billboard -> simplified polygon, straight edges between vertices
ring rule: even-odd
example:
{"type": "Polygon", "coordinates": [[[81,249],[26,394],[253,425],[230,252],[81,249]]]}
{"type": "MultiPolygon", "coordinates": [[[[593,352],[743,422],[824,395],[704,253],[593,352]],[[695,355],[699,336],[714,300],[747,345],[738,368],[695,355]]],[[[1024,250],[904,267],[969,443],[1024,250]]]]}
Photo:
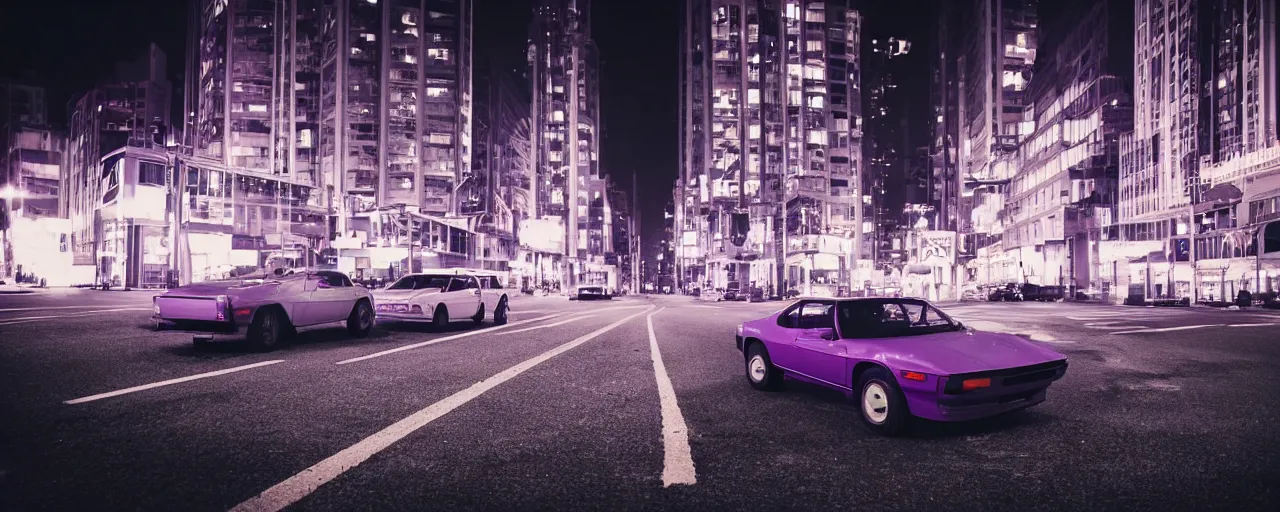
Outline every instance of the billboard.
{"type": "Polygon", "coordinates": [[[952,266],[955,262],[956,250],[956,233],[949,231],[922,231],[917,234],[918,263],[926,266],[937,267],[952,266]]]}
{"type": "Polygon", "coordinates": [[[565,254],[565,229],[563,221],[558,218],[543,218],[541,219],[525,219],[520,222],[519,231],[519,239],[520,245],[529,249],[540,252],[558,254],[565,254]]]}

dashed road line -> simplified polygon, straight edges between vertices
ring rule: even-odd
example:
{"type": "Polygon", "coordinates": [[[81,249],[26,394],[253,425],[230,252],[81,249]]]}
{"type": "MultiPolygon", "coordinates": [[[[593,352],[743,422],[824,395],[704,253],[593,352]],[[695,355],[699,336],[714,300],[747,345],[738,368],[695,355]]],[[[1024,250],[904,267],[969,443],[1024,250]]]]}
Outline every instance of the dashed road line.
{"type": "Polygon", "coordinates": [[[40,316],[26,317],[8,318],[0,319],[0,325],[6,325],[52,319],[65,319],[69,316],[73,316],[131,311],[151,311],[152,307],[130,307],[126,308],[119,308],[98,310],[71,312],[61,315],[40,316]]]}
{"type": "Polygon", "coordinates": [[[561,321],[548,324],[544,324],[517,330],[498,333],[498,335],[507,335],[555,327],[581,320],[594,317],[596,314],[587,314],[580,316],[575,316],[561,321]]]}
{"type": "Polygon", "coordinates": [[[1225,324],[1205,324],[1203,325],[1195,325],[1159,328],[1140,329],[1111,332],[1111,335],[1127,334],[1150,333],[1169,332],[1187,330],[1215,327],[1220,327],[1225,324]]]}
{"type": "Polygon", "coordinates": [[[490,333],[495,331],[529,323],[550,319],[562,315],[557,313],[536,318],[512,322],[502,325],[460,333],[455,335],[447,336],[383,351],[367,355],[340,361],[334,364],[340,365],[344,365],[376,358],[400,352],[471,336],[490,333]]]}
{"type": "Polygon", "coordinates": [[[143,307],[148,305],[145,303],[138,303],[136,304],[107,304],[89,305],[67,306],[26,307],[22,308],[10,308],[0,309],[0,312],[44,311],[51,310],[76,309],[83,309],[99,307],[143,307]]]}
{"type": "Polygon", "coordinates": [[[414,413],[407,417],[275,485],[258,495],[237,505],[231,512],[265,511],[276,512],[288,507],[311,494],[324,485],[423,427],[484,394],[495,387],[550,359],[596,338],[639,316],[653,310],[653,306],[648,306],[646,310],[635,313],[511,367],[414,413]]]}
{"type": "Polygon", "coordinates": [[[678,403],[672,384],[661,355],[653,324],[653,317],[662,311],[665,307],[648,315],[646,319],[653,365],[659,394],[663,433],[664,463],[662,478],[664,487],[675,485],[696,485],[696,473],[688,437],[688,429],[678,403]]]}
{"type": "Polygon", "coordinates": [[[200,374],[157,382],[110,392],[69,400],[62,403],[69,405],[75,405],[138,392],[150,389],[214,377],[284,362],[284,360],[272,360],[200,374]]]}

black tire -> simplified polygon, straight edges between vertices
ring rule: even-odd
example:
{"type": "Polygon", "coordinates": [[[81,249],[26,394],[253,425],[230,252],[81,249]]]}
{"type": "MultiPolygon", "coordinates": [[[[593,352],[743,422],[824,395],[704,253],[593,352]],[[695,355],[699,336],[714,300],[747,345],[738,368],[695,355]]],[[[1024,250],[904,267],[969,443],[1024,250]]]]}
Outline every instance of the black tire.
{"type": "Polygon", "coordinates": [[[432,326],[437,330],[443,330],[447,328],[449,324],[449,318],[447,308],[443,304],[438,305],[433,315],[433,319],[432,326]]]}
{"type": "Polygon", "coordinates": [[[864,371],[859,380],[858,392],[854,395],[858,405],[859,415],[864,425],[874,433],[885,436],[893,436],[902,432],[908,424],[910,417],[905,398],[899,386],[891,373],[883,368],[878,367],[864,371]]]}
{"type": "Polygon", "coordinates": [[[477,326],[481,324],[485,317],[485,305],[482,303],[480,303],[477,313],[472,318],[473,323],[477,326]]]}
{"type": "Polygon", "coordinates": [[[779,389],[782,381],[782,371],[773,365],[766,349],[761,342],[753,342],[748,346],[744,362],[744,366],[747,380],[752,387],[762,391],[779,389]]]}
{"type": "Polygon", "coordinates": [[[346,322],[346,327],[348,331],[353,337],[362,338],[369,336],[372,331],[374,324],[374,313],[373,309],[367,300],[361,299],[355,305],[346,322]]]}
{"type": "Polygon", "coordinates": [[[247,339],[251,345],[262,351],[269,351],[277,349],[281,340],[281,335],[284,330],[282,324],[283,320],[281,315],[272,307],[258,309],[248,329],[247,339]]]}
{"type": "Polygon", "coordinates": [[[506,297],[502,297],[494,311],[493,315],[494,325],[505,325],[508,320],[508,306],[506,297]]]}

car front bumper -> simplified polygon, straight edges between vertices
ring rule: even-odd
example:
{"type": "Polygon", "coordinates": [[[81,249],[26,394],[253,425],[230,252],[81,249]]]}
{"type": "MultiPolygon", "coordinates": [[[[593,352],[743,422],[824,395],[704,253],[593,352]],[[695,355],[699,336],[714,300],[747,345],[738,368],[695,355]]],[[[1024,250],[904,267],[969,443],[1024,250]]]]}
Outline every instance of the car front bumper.
{"type": "MultiPolygon", "coordinates": [[[[907,391],[908,406],[914,416],[936,421],[954,422],[975,420],[999,415],[1038,405],[1046,400],[1048,387],[1065,375],[1068,365],[1065,361],[1058,363],[1049,363],[1027,367],[1027,371],[1006,370],[991,377],[993,381],[1001,383],[995,387],[949,395],[943,389],[947,381],[943,380],[936,391],[907,391]]],[[[952,376],[946,379],[964,378],[952,376]]]]}
{"type": "Polygon", "coordinates": [[[423,314],[401,313],[379,312],[375,316],[375,323],[429,323],[433,322],[433,318],[423,314]]]}

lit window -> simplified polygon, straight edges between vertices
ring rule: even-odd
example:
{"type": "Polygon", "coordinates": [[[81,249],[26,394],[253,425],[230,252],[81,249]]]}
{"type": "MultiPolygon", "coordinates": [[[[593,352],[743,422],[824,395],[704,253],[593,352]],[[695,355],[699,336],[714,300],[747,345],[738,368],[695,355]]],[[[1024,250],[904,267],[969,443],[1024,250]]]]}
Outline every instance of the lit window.
{"type": "Polygon", "coordinates": [[[425,89],[428,97],[438,97],[447,96],[449,89],[441,87],[429,87],[425,89]]]}
{"type": "Polygon", "coordinates": [[[368,42],[372,42],[376,41],[376,35],[372,33],[362,33],[361,36],[364,40],[368,42]]]}

